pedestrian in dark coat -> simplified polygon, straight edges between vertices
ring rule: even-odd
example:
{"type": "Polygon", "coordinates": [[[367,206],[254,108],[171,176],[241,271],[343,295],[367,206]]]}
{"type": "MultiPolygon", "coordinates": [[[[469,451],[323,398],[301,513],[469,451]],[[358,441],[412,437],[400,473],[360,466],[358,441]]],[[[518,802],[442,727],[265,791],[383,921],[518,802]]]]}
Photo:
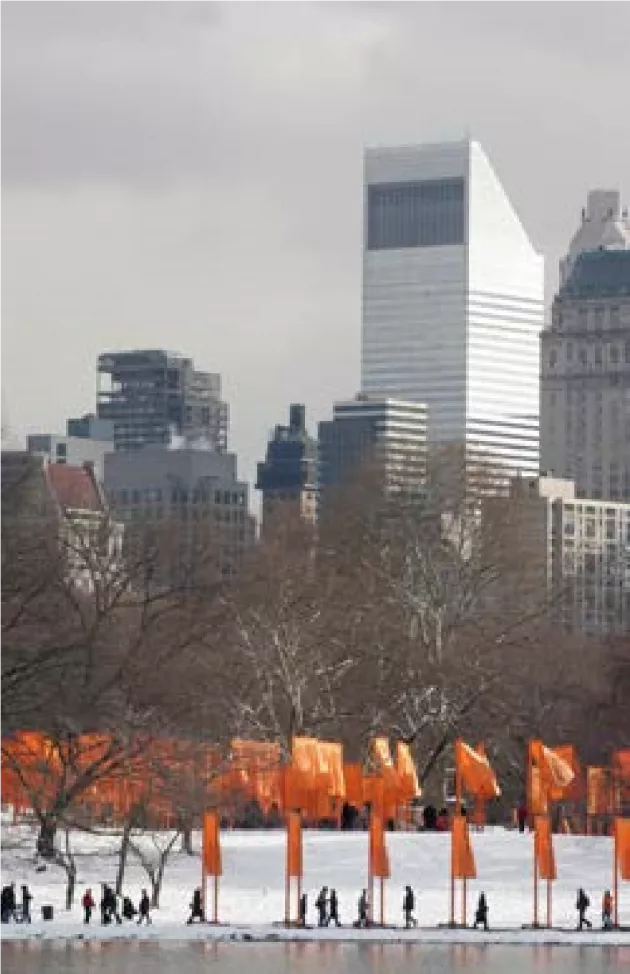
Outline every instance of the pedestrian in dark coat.
{"type": "Polygon", "coordinates": [[[135,907],[129,896],[125,896],[123,899],[122,911],[122,915],[125,920],[132,920],[137,912],[135,907]]]}
{"type": "Polygon", "coordinates": [[[30,904],[33,898],[27,885],[23,884],[21,888],[22,894],[22,921],[31,924],[31,917],[30,904]]]}
{"type": "Polygon", "coordinates": [[[11,919],[15,919],[16,907],[15,884],[13,883],[2,888],[1,899],[1,920],[5,923],[11,919]]]}
{"type": "Polygon", "coordinates": [[[590,905],[590,901],[583,888],[579,888],[578,891],[576,904],[576,908],[578,912],[578,925],[577,929],[581,931],[585,924],[590,930],[592,927],[592,923],[586,918],[586,911],[590,905]]]}
{"type": "Polygon", "coordinates": [[[191,914],[187,922],[190,926],[197,918],[200,922],[204,922],[204,914],[203,909],[201,889],[199,888],[194,890],[191,905],[190,903],[191,914]]]}
{"type": "Polygon", "coordinates": [[[338,898],[336,890],[332,889],[330,893],[328,924],[334,922],[336,927],[340,927],[341,925],[339,917],[339,909],[338,898]]]}
{"type": "Polygon", "coordinates": [[[145,919],[147,925],[151,924],[150,911],[150,901],[146,889],[143,889],[139,905],[139,918],[137,922],[139,926],[145,919]]]}
{"type": "Polygon", "coordinates": [[[358,914],[357,927],[367,927],[369,922],[368,912],[369,914],[369,904],[367,890],[363,889],[358,902],[358,914]]]}
{"type": "Polygon", "coordinates": [[[405,926],[407,930],[412,926],[417,926],[417,920],[414,918],[413,913],[415,906],[415,899],[413,891],[411,887],[408,884],[405,889],[405,893],[403,901],[403,911],[405,919],[405,926]]]}
{"type": "Polygon", "coordinates": [[[488,906],[484,891],[481,892],[478,902],[476,910],[474,923],[473,925],[476,930],[479,924],[482,924],[485,931],[489,930],[488,923],[488,906]]]}
{"type": "Polygon", "coordinates": [[[328,900],[327,895],[328,891],[328,887],[324,886],[321,890],[315,903],[315,905],[318,911],[318,927],[324,927],[328,925],[328,916],[327,912],[328,900]]]}
{"type": "Polygon", "coordinates": [[[101,925],[108,925],[111,921],[111,902],[109,894],[109,888],[106,884],[102,884],[102,893],[100,902],[101,920],[101,925]]]}
{"type": "Polygon", "coordinates": [[[92,895],[92,891],[88,888],[85,892],[82,899],[82,904],[84,911],[84,923],[89,925],[91,917],[92,911],[96,905],[92,895]]]}

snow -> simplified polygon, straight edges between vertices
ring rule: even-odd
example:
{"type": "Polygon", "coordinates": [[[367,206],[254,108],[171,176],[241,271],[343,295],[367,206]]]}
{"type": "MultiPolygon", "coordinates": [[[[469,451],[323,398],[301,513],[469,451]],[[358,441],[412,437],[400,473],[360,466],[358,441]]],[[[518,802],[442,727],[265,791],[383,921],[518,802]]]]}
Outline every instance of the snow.
{"type": "MultiPolygon", "coordinates": [[[[490,906],[490,932],[441,928],[448,919],[450,835],[435,833],[393,833],[386,835],[391,863],[391,879],[386,882],[386,929],[358,930],[352,927],[358,896],[366,882],[368,833],[304,831],[304,889],[309,895],[308,923],[316,924],[314,901],[322,884],[337,889],[343,929],[283,929],[285,840],[284,831],[229,831],[221,833],[224,876],[220,879],[219,912],[220,925],[185,926],[192,890],[200,884],[200,834],[194,836],[195,856],[179,851],[179,842],[167,864],[159,909],[152,912],[152,927],[139,927],[134,923],[101,927],[97,910],[89,927],[82,925],[81,895],[88,885],[98,903],[101,882],[115,882],[118,836],[76,834],[72,839],[79,866],[75,905],[70,913],[64,910],[65,874],[61,868],[49,865],[45,873],[36,873],[33,860],[34,832],[27,826],[3,826],[2,882],[28,883],[33,894],[33,923],[2,925],[3,940],[45,938],[205,940],[244,939],[402,941],[437,943],[452,942],[630,944],[630,931],[601,932],[599,910],[603,889],[612,888],[612,841],[604,837],[554,836],[558,879],[553,885],[553,930],[522,929],[532,918],[532,878],[533,836],[499,828],[471,834],[479,878],[468,882],[468,921],[472,919],[478,893],[484,889],[490,906]],[[415,890],[419,929],[402,930],[402,890],[408,882],[415,890]],[[595,929],[581,933],[575,931],[577,887],[583,886],[592,900],[589,915],[595,929]],[[54,920],[46,923],[40,919],[42,903],[54,906],[54,920]]],[[[125,891],[137,905],[141,889],[151,885],[135,857],[130,855],[125,878],[125,891]]],[[[620,925],[630,928],[630,887],[620,882],[620,925]]],[[[540,883],[540,921],[545,918],[546,884],[540,883]]],[[[141,837],[144,850],[152,848],[150,836],[141,837]]],[[[213,880],[208,880],[209,904],[213,880]]],[[[457,908],[462,900],[458,883],[457,908]]]]}

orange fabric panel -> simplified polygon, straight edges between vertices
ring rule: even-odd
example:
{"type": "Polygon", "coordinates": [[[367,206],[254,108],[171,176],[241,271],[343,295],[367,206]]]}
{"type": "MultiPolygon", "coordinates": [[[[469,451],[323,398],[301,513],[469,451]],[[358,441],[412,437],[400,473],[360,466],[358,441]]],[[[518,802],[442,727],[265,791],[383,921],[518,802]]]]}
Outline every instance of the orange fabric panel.
{"type": "Polygon", "coordinates": [[[611,810],[610,784],[607,769],[602,767],[590,766],[586,769],[587,814],[594,815],[609,814],[611,810]]]}
{"type": "Polygon", "coordinates": [[[537,859],[539,872],[541,879],[554,881],[557,877],[555,858],[553,848],[551,827],[549,818],[545,816],[535,816],[535,854],[537,859]]]}
{"type": "Polygon", "coordinates": [[[220,826],[219,815],[217,811],[205,812],[203,823],[203,859],[205,870],[208,875],[217,877],[222,875],[222,863],[220,843],[220,826]]]}
{"type": "Polygon", "coordinates": [[[364,805],[364,793],[362,768],[360,764],[344,764],[344,774],[346,793],[346,801],[350,804],[359,809],[364,805]]]}
{"type": "Polygon", "coordinates": [[[405,803],[421,795],[421,791],[418,780],[415,764],[413,760],[409,746],[406,743],[398,741],[396,747],[396,768],[398,776],[398,782],[399,794],[401,802],[405,803]]]}
{"type": "Polygon", "coordinates": [[[363,778],[363,788],[364,804],[370,804],[373,811],[381,815],[383,814],[384,796],[384,783],[381,777],[373,775],[365,775],[363,778]]]}
{"type": "Polygon", "coordinates": [[[331,797],[344,798],[346,793],[345,786],[343,759],[343,748],[340,743],[328,742],[318,742],[318,774],[327,777],[327,792],[331,797]]]}
{"type": "Polygon", "coordinates": [[[529,800],[529,811],[531,815],[545,815],[548,810],[548,803],[545,790],[542,784],[541,774],[539,768],[532,764],[529,770],[530,785],[529,800]]]}
{"type": "Polygon", "coordinates": [[[625,881],[630,880],[630,818],[616,818],[614,822],[617,856],[617,863],[621,877],[625,881]]]}
{"type": "Polygon", "coordinates": [[[540,771],[542,786],[547,796],[556,799],[562,797],[571,784],[575,776],[571,765],[539,740],[530,742],[530,751],[531,759],[540,771]]]}
{"type": "Polygon", "coordinates": [[[370,816],[369,839],[369,860],[370,872],[373,877],[382,878],[389,878],[390,874],[390,864],[385,842],[385,836],[382,816],[372,813],[370,816]]]}
{"type": "Polygon", "coordinates": [[[461,879],[467,879],[476,878],[476,866],[471,846],[466,817],[462,815],[455,815],[452,820],[451,834],[452,850],[452,859],[453,877],[461,879]]]}
{"type": "Polygon", "coordinates": [[[613,752],[613,766],[616,772],[616,773],[623,783],[630,784],[630,749],[622,749],[613,752]]]}
{"type": "Polygon", "coordinates": [[[302,830],[300,814],[297,812],[287,812],[287,872],[289,877],[294,878],[301,878],[303,873],[302,852],[302,830]]]}
{"type": "MultiPolygon", "coordinates": [[[[563,762],[571,771],[574,777],[566,784],[561,783],[551,788],[550,796],[552,800],[561,800],[577,802],[583,798],[582,777],[581,766],[574,745],[561,745],[550,749],[552,753],[563,762]]],[[[567,778],[566,771],[564,771],[564,777],[567,778]]]]}
{"type": "Polygon", "coordinates": [[[283,797],[283,803],[284,809],[288,811],[293,810],[305,809],[307,805],[308,795],[304,780],[303,774],[297,769],[291,765],[284,766],[282,775],[283,797]]]}
{"type": "Polygon", "coordinates": [[[465,790],[476,797],[480,797],[489,799],[499,796],[501,792],[495,776],[486,756],[479,753],[461,740],[456,740],[455,745],[455,754],[456,772],[460,777],[465,790]]]}

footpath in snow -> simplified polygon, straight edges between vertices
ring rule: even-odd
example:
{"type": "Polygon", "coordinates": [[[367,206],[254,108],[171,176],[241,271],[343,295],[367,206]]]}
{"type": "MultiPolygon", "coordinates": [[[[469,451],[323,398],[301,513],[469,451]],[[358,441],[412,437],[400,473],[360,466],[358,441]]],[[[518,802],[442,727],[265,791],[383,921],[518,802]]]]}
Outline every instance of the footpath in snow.
{"type": "MultiPolygon", "coordinates": [[[[220,881],[219,910],[220,925],[186,926],[192,892],[200,883],[200,857],[177,852],[168,861],[158,910],[153,910],[151,927],[139,927],[133,922],[101,927],[96,909],[91,926],[82,924],[81,895],[90,886],[98,903],[101,882],[114,883],[119,838],[102,835],[75,835],[78,866],[77,890],[73,910],[64,910],[65,874],[59,867],[48,867],[45,873],[36,873],[33,860],[34,834],[26,827],[3,827],[2,883],[28,884],[33,896],[32,925],[3,924],[2,940],[85,940],[95,943],[104,940],[308,940],[446,943],[528,943],[630,945],[630,931],[601,931],[600,904],[603,891],[612,886],[612,843],[609,838],[554,836],[558,879],[553,885],[553,929],[523,930],[532,917],[532,878],[533,836],[497,828],[472,835],[478,878],[468,883],[468,917],[470,922],[479,893],[484,890],[490,907],[490,932],[443,928],[449,909],[450,835],[430,833],[394,833],[386,835],[391,863],[391,879],[386,882],[385,929],[359,930],[353,927],[358,896],[366,881],[368,834],[304,831],[304,888],[309,898],[308,922],[315,928],[287,929],[279,925],[284,915],[285,832],[281,831],[222,832],[223,876],[220,881]],[[322,885],[338,890],[342,928],[317,929],[314,902],[322,885]],[[582,885],[590,896],[592,931],[576,932],[575,892],[582,885]],[[405,884],[414,886],[419,927],[408,932],[402,928],[402,897],[405,884]],[[52,904],[55,919],[46,923],[40,919],[42,904],[52,904]]],[[[130,856],[123,890],[137,904],[141,890],[151,884],[135,858],[130,856]]],[[[630,928],[630,884],[620,883],[620,925],[630,928]]],[[[540,884],[541,921],[544,917],[545,884],[540,884]]],[[[151,849],[151,837],[142,837],[145,850],[151,849]]]]}

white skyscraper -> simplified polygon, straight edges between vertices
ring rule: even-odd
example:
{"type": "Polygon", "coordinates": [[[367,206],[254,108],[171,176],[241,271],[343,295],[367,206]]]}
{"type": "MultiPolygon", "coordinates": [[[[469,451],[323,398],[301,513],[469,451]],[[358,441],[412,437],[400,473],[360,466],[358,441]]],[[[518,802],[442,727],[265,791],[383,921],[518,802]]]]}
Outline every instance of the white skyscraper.
{"type": "Polygon", "coordinates": [[[510,471],[536,475],[539,468],[539,337],[544,323],[544,267],[479,144],[467,140],[453,143],[367,150],[365,156],[362,357],[362,391],[368,395],[426,402],[428,409],[429,442],[457,442],[506,466],[510,471]]]}

